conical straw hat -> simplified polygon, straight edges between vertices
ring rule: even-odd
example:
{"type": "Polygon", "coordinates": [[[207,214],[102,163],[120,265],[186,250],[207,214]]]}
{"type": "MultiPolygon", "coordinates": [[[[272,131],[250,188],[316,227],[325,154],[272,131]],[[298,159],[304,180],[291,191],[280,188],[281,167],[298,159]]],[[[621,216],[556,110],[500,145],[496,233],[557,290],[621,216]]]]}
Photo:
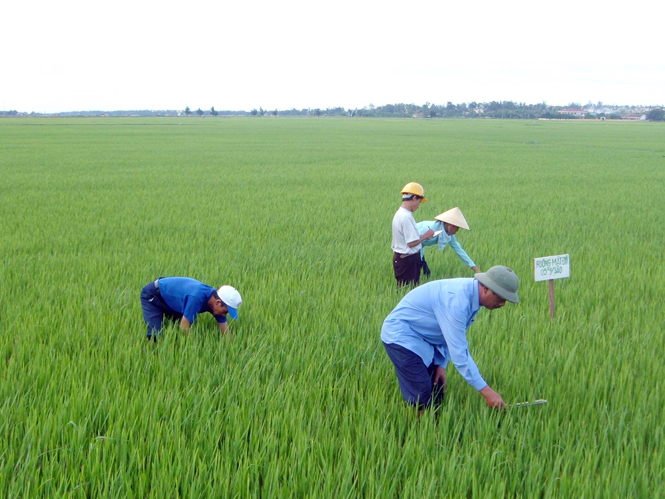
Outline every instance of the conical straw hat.
{"type": "Polygon", "coordinates": [[[464,216],[459,208],[455,207],[435,217],[437,220],[448,223],[467,230],[470,230],[467,222],[464,216]]]}

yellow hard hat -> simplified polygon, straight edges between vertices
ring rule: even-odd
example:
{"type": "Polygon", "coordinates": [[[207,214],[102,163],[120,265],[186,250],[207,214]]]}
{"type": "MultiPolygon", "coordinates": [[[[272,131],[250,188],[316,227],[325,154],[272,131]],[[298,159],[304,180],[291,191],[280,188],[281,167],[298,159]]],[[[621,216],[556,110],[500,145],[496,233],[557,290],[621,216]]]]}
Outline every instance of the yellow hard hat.
{"type": "Polygon", "coordinates": [[[414,182],[410,182],[404,186],[401,192],[402,195],[407,194],[416,195],[422,198],[422,203],[427,202],[427,200],[424,196],[424,190],[421,184],[414,182]]]}

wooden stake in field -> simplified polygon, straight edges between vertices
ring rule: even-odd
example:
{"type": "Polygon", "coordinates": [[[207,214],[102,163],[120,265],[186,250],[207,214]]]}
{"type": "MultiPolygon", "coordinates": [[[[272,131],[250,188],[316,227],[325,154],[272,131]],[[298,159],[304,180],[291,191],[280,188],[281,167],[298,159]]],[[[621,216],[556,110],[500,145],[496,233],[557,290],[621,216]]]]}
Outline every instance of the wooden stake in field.
{"type": "Polygon", "coordinates": [[[548,280],[549,296],[550,320],[552,321],[555,315],[555,291],[554,280],[564,278],[570,277],[570,258],[568,254],[562,255],[534,258],[534,278],[535,282],[548,280]]]}

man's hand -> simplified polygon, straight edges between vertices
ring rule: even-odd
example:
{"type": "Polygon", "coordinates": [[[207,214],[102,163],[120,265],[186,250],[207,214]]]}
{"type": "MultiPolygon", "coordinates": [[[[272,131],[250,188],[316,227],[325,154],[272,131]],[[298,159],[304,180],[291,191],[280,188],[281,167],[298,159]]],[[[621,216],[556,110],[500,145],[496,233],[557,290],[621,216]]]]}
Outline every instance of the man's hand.
{"type": "Polygon", "coordinates": [[[428,229],[419,239],[407,243],[407,246],[410,248],[414,247],[420,244],[425,240],[430,238],[434,236],[434,232],[432,229],[428,229]]]}
{"type": "Polygon", "coordinates": [[[501,396],[487,385],[487,386],[479,392],[483,395],[488,406],[492,408],[499,409],[497,408],[505,409],[506,405],[501,396]]]}
{"type": "Polygon", "coordinates": [[[189,332],[191,324],[183,315],[180,322],[180,329],[186,334],[189,332]]]}
{"type": "MultiPolygon", "coordinates": [[[[224,322],[222,323],[218,323],[219,328],[222,334],[223,333],[227,333],[228,327],[228,322],[224,322]]],[[[230,333],[229,334],[230,336],[230,333]]]]}
{"type": "Polygon", "coordinates": [[[474,272],[475,273],[480,273],[481,271],[477,266],[473,266],[475,267],[472,267],[472,269],[474,272]]]}
{"type": "Polygon", "coordinates": [[[442,366],[437,366],[435,370],[435,376],[433,381],[434,385],[440,384],[441,386],[442,391],[445,392],[447,388],[447,383],[445,370],[442,366]]]}

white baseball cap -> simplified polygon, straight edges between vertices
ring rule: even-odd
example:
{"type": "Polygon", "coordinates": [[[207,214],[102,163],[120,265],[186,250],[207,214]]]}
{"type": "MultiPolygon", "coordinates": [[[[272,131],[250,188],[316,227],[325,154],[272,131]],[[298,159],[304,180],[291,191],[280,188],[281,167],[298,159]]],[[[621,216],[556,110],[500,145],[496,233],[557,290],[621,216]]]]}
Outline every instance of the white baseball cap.
{"type": "Polygon", "coordinates": [[[217,294],[227,307],[230,317],[234,319],[238,319],[238,309],[242,302],[241,294],[233,287],[228,285],[224,285],[217,290],[217,294]]]}

